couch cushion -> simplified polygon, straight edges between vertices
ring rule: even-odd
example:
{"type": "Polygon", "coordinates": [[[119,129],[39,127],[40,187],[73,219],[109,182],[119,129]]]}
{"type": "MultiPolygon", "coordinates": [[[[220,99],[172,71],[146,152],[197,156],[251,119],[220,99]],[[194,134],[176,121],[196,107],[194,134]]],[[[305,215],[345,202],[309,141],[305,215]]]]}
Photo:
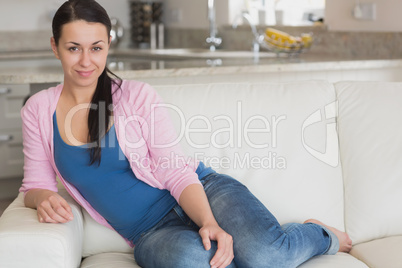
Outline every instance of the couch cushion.
{"type": "Polygon", "coordinates": [[[297,267],[300,268],[337,268],[341,267],[354,268],[367,268],[368,266],[354,257],[349,254],[345,253],[338,253],[335,255],[325,255],[313,257],[313,258],[299,266],[297,267]]]}
{"type": "Polygon", "coordinates": [[[402,257],[401,253],[402,245],[402,236],[393,236],[395,237],[390,237],[371,241],[359,244],[353,247],[351,254],[364,262],[370,267],[375,268],[400,268],[402,265],[402,257]]]}
{"type": "Polygon", "coordinates": [[[198,85],[159,86],[155,87],[166,103],[172,105],[169,108],[182,145],[189,156],[201,160],[218,171],[228,174],[241,181],[273,212],[281,223],[292,222],[301,222],[310,217],[314,217],[343,230],[343,187],[340,167],[338,163],[338,148],[335,124],[335,92],[333,86],[326,82],[312,81],[311,82],[252,84],[236,84],[230,83],[198,85]]]}
{"type": "MultiPolygon", "coordinates": [[[[112,267],[125,268],[139,268],[134,259],[133,254],[121,253],[104,253],[91,256],[84,259],[80,267],[81,268],[108,268],[112,267]]],[[[354,268],[365,268],[369,267],[362,262],[350,255],[345,253],[339,253],[335,255],[327,255],[319,256],[315,257],[303,264],[298,267],[300,268],[337,268],[341,267],[354,268]]]]}
{"type": "Polygon", "coordinates": [[[83,220],[84,230],[84,239],[82,251],[82,256],[86,257],[102,253],[114,252],[127,253],[133,255],[133,250],[120,235],[116,232],[110,229],[99,224],[83,209],[83,214],[84,222],[83,220]]]}
{"type": "Polygon", "coordinates": [[[347,231],[355,244],[394,235],[402,235],[402,215],[401,211],[402,195],[402,83],[366,82],[344,82],[335,84],[339,102],[339,114],[338,121],[341,157],[345,188],[345,223],[347,231]]]}
{"type": "Polygon", "coordinates": [[[71,198],[64,189],[58,192],[69,204],[74,215],[74,220],[63,224],[39,223],[37,215],[37,211],[33,209],[25,207],[23,193],[19,193],[18,197],[13,201],[0,218],[0,266],[10,268],[29,267],[36,268],[49,267],[60,268],[77,267],[81,261],[81,252],[83,240],[83,231],[81,209],[79,205],[71,198]]]}
{"type": "Polygon", "coordinates": [[[80,268],[110,268],[114,267],[119,268],[141,268],[135,262],[133,254],[123,253],[109,252],[111,253],[106,253],[94,255],[86,258],[82,261],[80,268]]]}

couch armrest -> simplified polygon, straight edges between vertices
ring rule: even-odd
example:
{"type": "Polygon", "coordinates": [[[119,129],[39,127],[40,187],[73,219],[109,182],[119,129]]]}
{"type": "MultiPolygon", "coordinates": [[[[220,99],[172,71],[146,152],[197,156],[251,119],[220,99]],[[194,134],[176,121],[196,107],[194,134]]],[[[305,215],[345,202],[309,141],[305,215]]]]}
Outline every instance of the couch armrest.
{"type": "Polygon", "coordinates": [[[74,216],[74,220],[64,224],[60,224],[40,223],[37,218],[36,210],[24,207],[23,193],[20,193],[10,206],[6,210],[0,218],[0,261],[2,267],[33,267],[37,268],[48,267],[61,267],[66,268],[79,267],[81,261],[81,257],[83,237],[83,219],[80,206],[63,189],[59,192],[67,201],[70,205],[74,216]]]}

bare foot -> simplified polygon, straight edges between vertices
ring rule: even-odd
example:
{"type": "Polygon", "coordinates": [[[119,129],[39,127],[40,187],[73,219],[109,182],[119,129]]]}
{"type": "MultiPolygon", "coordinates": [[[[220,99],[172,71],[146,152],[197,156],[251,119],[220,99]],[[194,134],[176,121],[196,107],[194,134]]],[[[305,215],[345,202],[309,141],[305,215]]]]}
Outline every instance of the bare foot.
{"type": "Polygon", "coordinates": [[[308,219],[310,220],[307,220],[303,223],[313,223],[324,226],[334,233],[337,237],[339,241],[340,249],[339,247],[339,252],[344,252],[348,253],[351,250],[352,246],[352,241],[348,235],[348,234],[337,229],[333,227],[328,226],[317,220],[313,219],[308,219]]]}

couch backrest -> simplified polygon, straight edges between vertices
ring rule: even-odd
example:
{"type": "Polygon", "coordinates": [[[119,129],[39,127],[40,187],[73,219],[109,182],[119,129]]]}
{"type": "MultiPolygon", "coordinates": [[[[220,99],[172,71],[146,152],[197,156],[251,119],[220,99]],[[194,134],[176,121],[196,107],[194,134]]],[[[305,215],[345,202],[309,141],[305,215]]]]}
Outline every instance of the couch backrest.
{"type": "Polygon", "coordinates": [[[335,85],[339,104],[339,133],[341,157],[345,188],[345,221],[346,229],[355,244],[392,235],[402,235],[402,83],[368,82],[340,82],[335,85]]]}
{"type": "Polygon", "coordinates": [[[183,132],[181,143],[188,155],[199,160],[219,171],[230,175],[246,184],[278,218],[280,222],[301,221],[314,216],[343,228],[343,189],[340,166],[338,161],[337,141],[335,130],[335,94],[333,86],[325,82],[314,81],[301,83],[239,84],[216,84],[169,86],[157,86],[156,88],[166,103],[172,104],[171,115],[177,130],[183,132]]]}
{"type": "MultiPolygon", "coordinates": [[[[155,87],[167,104],[180,141],[188,156],[200,160],[220,172],[228,174],[241,181],[262,201],[281,223],[292,222],[301,222],[312,217],[317,218],[340,229],[344,229],[343,183],[338,154],[338,139],[336,133],[336,101],[334,86],[324,81],[311,81],[311,82],[256,84],[219,84],[164,86],[155,87]]],[[[98,253],[103,250],[100,244],[109,241],[107,251],[110,251],[112,234],[102,235],[98,227],[92,229],[94,222],[86,215],[86,225],[84,249],[84,256],[98,253]]],[[[116,251],[129,250],[122,245],[120,237],[116,236],[116,251]]]]}

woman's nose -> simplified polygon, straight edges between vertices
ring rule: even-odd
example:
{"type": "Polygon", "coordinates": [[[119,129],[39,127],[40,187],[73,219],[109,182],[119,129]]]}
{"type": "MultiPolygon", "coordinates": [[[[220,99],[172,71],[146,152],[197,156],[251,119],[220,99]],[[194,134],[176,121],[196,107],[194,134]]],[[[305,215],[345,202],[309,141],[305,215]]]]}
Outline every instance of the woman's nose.
{"type": "Polygon", "coordinates": [[[83,51],[81,55],[80,61],[80,65],[85,67],[90,66],[91,62],[89,52],[85,51],[83,51]]]}

